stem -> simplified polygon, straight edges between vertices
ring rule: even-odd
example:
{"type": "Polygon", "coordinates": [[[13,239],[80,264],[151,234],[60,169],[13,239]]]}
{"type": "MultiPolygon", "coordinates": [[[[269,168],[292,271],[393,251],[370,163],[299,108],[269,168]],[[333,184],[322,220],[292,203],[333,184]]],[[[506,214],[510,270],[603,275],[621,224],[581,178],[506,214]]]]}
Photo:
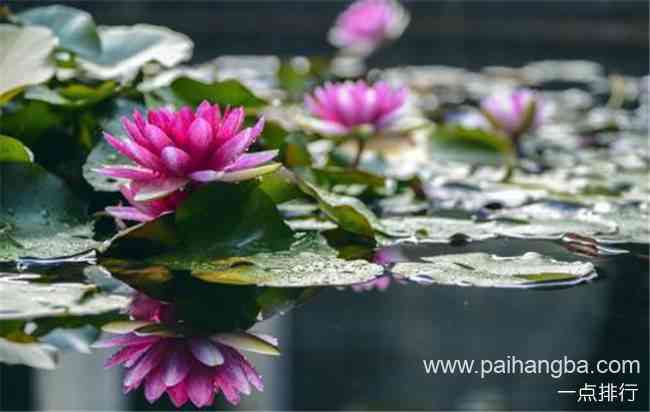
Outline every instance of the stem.
{"type": "Polygon", "coordinates": [[[363,152],[365,147],[366,141],[363,139],[357,139],[357,146],[358,144],[357,152],[352,165],[355,169],[357,168],[361,160],[363,152]]]}

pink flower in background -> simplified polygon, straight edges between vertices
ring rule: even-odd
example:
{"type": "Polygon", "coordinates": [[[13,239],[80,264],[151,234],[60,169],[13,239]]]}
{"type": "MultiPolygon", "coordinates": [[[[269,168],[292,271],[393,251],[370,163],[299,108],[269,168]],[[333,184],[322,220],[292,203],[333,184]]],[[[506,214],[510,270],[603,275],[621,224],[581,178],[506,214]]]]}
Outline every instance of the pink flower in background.
{"type": "Polygon", "coordinates": [[[139,202],[135,200],[137,183],[132,183],[128,185],[122,185],[120,188],[122,194],[132,206],[115,206],[107,207],[106,210],[109,214],[118,219],[129,221],[145,222],[153,220],[163,214],[173,212],[177,209],[181,202],[187,198],[188,194],[186,191],[177,190],[161,198],[152,200],[139,202]]]}
{"type": "Polygon", "coordinates": [[[139,202],[163,197],[181,188],[190,182],[202,182],[219,181],[234,182],[252,178],[273,170],[268,168],[258,168],[277,156],[277,151],[266,151],[254,153],[245,153],[264,129],[264,119],[260,118],[253,127],[242,129],[245,113],[242,107],[227,109],[222,113],[219,106],[203,101],[194,112],[187,106],[175,112],[165,108],[149,111],[146,120],[138,111],[134,112],[132,120],[124,117],[121,122],[129,137],[121,140],[105,132],[106,141],[122,154],[135,162],[136,166],[105,166],[97,171],[103,174],[115,178],[127,179],[137,184],[134,199],[139,202]]]}
{"type": "Polygon", "coordinates": [[[166,393],[177,408],[190,401],[197,407],[210,406],[220,391],[231,404],[238,405],[242,394],[249,395],[252,387],[262,391],[263,383],[260,375],[239,350],[245,350],[278,356],[277,341],[272,337],[243,332],[221,333],[210,336],[186,336],[174,333],[172,329],[148,333],[142,329],[157,324],[163,325],[174,322],[170,306],[138,293],[128,311],[136,321],[130,322],[118,322],[107,325],[106,329],[122,335],[98,342],[93,346],[101,348],[122,347],[104,364],[107,368],[120,364],[124,365],[128,370],[124,378],[123,386],[125,394],[143,385],[146,399],[152,404],[166,393]]]}
{"type": "Polygon", "coordinates": [[[322,133],[329,135],[342,135],[350,133],[356,128],[362,126],[370,126],[375,132],[391,125],[397,116],[398,111],[406,101],[408,91],[404,88],[394,89],[385,82],[381,81],[370,86],[361,80],[356,82],[347,81],[342,83],[327,83],[321,87],[317,87],[312,95],[306,95],[305,100],[307,108],[318,121],[312,124],[313,128],[322,133]]]}
{"type": "Polygon", "coordinates": [[[368,54],[378,47],[381,43],[398,38],[403,32],[409,22],[409,16],[405,9],[397,2],[392,0],[359,0],[347,8],[337,19],[329,34],[330,42],[337,47],[346,49],[359,54],[368,54]]]}
{"type": "Polygon", "coordinates": [[[484,99],[481,103],[481,110],[489,122],[496,128],[501,130],[510,136],[516,138],[526,131],[537,128],[542,122],[542,103],[541,99],[534,91],[526,89],[522,89],[512,92],[495,94],[484,99]],[[530,119],[528,117],[532,115],[530,119]]]}

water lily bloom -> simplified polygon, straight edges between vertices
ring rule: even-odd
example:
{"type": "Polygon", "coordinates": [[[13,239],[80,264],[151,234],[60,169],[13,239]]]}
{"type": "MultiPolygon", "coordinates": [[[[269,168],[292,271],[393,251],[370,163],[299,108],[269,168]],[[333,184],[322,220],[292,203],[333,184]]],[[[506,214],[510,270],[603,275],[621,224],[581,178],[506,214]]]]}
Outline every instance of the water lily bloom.
{"type": "Polygon", "coordinates": [[[399,110],[405,103],[408,91],[404,88],[394,89],[384,81],[380,81],[371,86],[360,80],[355,82],[348,81],[340,83],[327,83],[321,87],[317,87],[312,95],[305,95],[305,103],[308,109],[317,120],[309,123],[314,129],[326,135],[346,135],[359,128],[368,127],[374,132],[387,128],[393,123],[397,116],[399,110]]]}
{"type": "Polygon", "coordinates": [[[504,132],[515,140],[528,130],[532,130],[538,127],[542,121],[542,103],[541,99],[534,91],[526,89],[521,89],[513,92],[499,93],[485,98],[481,103],[481,110],[489,122],[496,128],[504,132]]]}
{"type": "Polygon", "coordinates": [[[123,195],[132,206],[112,206],[106,208],[107,213],[118,219],[129,221],[145,222],[153,220],[164,214],[172,212],[187,198],[188,192],[180,190],[171,193],[161,198],[145,201],[136,201],[135,197],[137,193],[137,183],[131,183],[120,186],[120,190],[123,195]]]}
{"type": "Polygon", "coordinates": [[[403,32],[409,22],[409,16],[405,9],[397,2],[393,0],[359,0],[347,8],[337,19],[329,34],[330,42],[337,47],[352,51],[358,54],[368,54],[384,42],[398,38],[403,32]]]}
{"type": "Polygon", "coordinates": [[[93,346],[101,348],[122,347],[104,363],[107,368],[122,364],[128,369],[123,382],[123,390],[127,393],[143,385],[146,399],[152,404],[166,392],[175,407],[180,407],[189,401],[199,408],[213,404],[215,395],[221,392],[231,404],[238,405],[242,394],[249,395],[252,387],[263,391],[263,382],[261,376],[244,356],[241,350],[273,355],[278,355],[277,342],[273,337],[245,332],[220,333],[208,336],[187,336],[163,326],[173,323],[173,307],[140,294],[136,296],[129,311],[134,320],[130,322],[114,322],[105,326],[105,330],[121,335],[98,342],[93,346]]]}
{"type": "Polygon", "coordinates": [[[260,118],[253,127],[242,129],[245,113],[242,107],[227,109],[222,113],[218,105],[203,101],[194,112],[187,106],[175,112],[166,108],[149,111],[146,119],[136,110],[131,119],[124,117],[121,122],[129,138],[119,139],[105,132],[106,141],[122,154],[132,160],[137,165],[105,166],[97,171],[113,178],[127,179],[138,184],[134,199],[139,202],[163,197],[192,182],[201,183],[216,181],[235,182],[252,178],[271,171],[278,165],[265,165],[277,155],[277,151],[267,151],[246,153],[264,128],[264,119],[260,118]]]}

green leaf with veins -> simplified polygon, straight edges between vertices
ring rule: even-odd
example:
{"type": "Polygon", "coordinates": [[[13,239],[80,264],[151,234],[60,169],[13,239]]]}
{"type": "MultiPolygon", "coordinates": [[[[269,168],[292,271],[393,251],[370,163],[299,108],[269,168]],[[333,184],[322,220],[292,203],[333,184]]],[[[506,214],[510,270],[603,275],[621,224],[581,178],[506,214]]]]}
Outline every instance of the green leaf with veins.
{"type": "Polygon", "coordinates": [[[298,178],[297,183],[302,191],[317,201],[321,210],[332,220],[343,229],[352,233],[370,238],[374,238],[376,232],[397,236],[401,235],[383,224],[365,204],[355,197],[341,195],[328,192],[302,179],[298,178]]]}
{"type": "Polygon", "coordinates": [[[92,239],[93,227],[86,214],[87,206],[73,194],[59,178],[52,175],[36,164],[26,163],[0,163],[0,260],[14,260],[20,257],[34,257],[47,258],[75,254],[95,247],[99,244],[92,239]]]}
{"type": "Polygon", "coordinates": [[[31,100],[42,101],[51,105],[60,106],[67,108],[86,108],[102,102],[112,96],[116,91],[118,86],[116,82],[112,81],[106,81],[95,87],[91,87],[80,83],[70,84],[57,89],[52,89],[42,85],[36,86],[28,89],[25,94],[26,99],[31,100]]]}
{"type": "Polygon", "coordinates": [[[543,286],[544,282],[577,282],[586,280],[595,276],[595,268],[590,262],[562,262],[531,252],[520,256],[508,257],[502,257],[480,253],[471,253],[435,256],[422,258],[422,262],[406,262],[398,263],[392,268],[392,272],[401,277],[427,284],[488,287],[514,287],[543,286]]]}
{"type": "Polygon", "coordinates": [[[381,273],[381,267],[360,261],[348,262],[336,259],[336,251],[327,246],[326,242],[318,235],[295,234],[286,225],[271,199],[255,182],[245,182],[237,185],[221,184],[211,184],[199,189],[184,202],[174,215],[164,216],[154,221],[126,230],[115,238],[101,260],[109,270],[129,271],[128,258],[137,259],[138,266],[151,273],[151,278],[162,284],[172,279],[174,271],[187,271],[191,275],[204,281],[230,284],[281,287],[299,287],[333,285],[355,283],[371,278],[381,273]],[[125,264],[127,269],[119,268],[125,264]]]}
{"type": "Polygon", "coordinates": [[[514,156],[514,148],[510,140],[504,136],[479,129],[469,129],[457,126],[440,126],[433,130],[429,143],[430,145],[430,151],[432,159],[459,161],[464,161],[473,163],[493,165],[498,165],[503,163],[514,156]]]}
{"type": "Polygon", "coordinates": [[[171,89],[175,95],[187,104],[193,106],[197,106],[204,100],[214,103],[218,103],[221,107],[232,106],[243,106],[247,108],[255,108],[267,105],[266,101],[258,97],[245,86],[238,81],[233,79],[212,83],[205,83],[185,77],[181,77],[173,81],[171,85],[171,89]]]}
{"type": "Polygon", "coordinates": [[[59,47],[78,54],[85,57],[93,57],[98,55],[102,52],[102,47],[95,23],[91,15],[85,11],[71,7],[60,5],[33,8],[17,14],[16,17],[19,21],[27,25],[33,25],[44,26],[52,30],[59,40],[59,47]]]}

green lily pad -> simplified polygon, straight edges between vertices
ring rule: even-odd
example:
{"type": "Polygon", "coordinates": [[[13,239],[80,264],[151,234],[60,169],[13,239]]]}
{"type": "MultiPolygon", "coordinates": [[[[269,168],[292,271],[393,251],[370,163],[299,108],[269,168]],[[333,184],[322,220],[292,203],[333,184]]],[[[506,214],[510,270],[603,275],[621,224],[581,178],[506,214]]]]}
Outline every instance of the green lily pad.
{"type": "Polygon", "coordinates": [[[55,283],[49,284],[37,283],[21,280],[20,276],[2,277],[0,274],[0,299],[3,303],[0,313],[0,320],[31,320],[61,316],[79,316],[96,315],[121,310],[128,304],[129,298],[119,295],[109,295],[98,292],[97,286],[78,283],[55,283]]]}
{"type": "Polygon", "coordinates": [[[232,79],[210,84],[184,77],[172,81],[171,88],[175,95],[188,105],[197,106],[204,100],[224,106],[243,106],[249,108],[254,108],[266,105],[266,101],[258,97],[251,91],[237,80],[232,79]]]}
{"type": "Polygon", "coordinates": [[[616,234],[606,234],[598,236],[598,240],[608,242],[629,242],[650,244],[650,228],[647,223],[649,222],[650,216],[647,203],[633,203],[629,204],[616,205],[606,212],[602,212],[602,216],[606,219],[613,221],[618,227],[616,234]]]}
{"type": "Polygon", "coordinates": [[[461,161],[465,161],[477,164],[481,164],[498,165],[503,163],[514,155],[514,148],[510,140],[504,136],[479,129],[469,129],[458,126],[443,126],[437,128],[432,132],[430,142],[430,152],[433,160],[437,159],[461,161]]]}
{"type": "Polygon", "coordinates": [[[26,256],[45,258],[69,255],[96,247],[98,243],[92,239],[93,225],[86,220],[86,205],[75,196],[58,177],[51,175],[38,165],[29,163],[0,163],[0,260],[13,260],[26,256]]]}
{"type": "Polygon", "coordinates": [[[464,286],[493,287],[527,287],[546,284],[548,286],[564,282],[573,283],[590,279],[597,275],[593,265],[588,262],[561,262],[532,252],[520,256],[506,257],[495,256],[482,253],[471,253],[428,257],[422,258],[423,262],[408,262],[398,263],[393,267],[392,272],[402,277],[424,284],[434,284],[464,286]]]}
{"type": "Polygon", "coordinates": [[[144,65],[150,61],[155,61],[166,67],[172,67],[191,58],[193,47],[193,43],[187,36],[164,27],[145,24],[139,24],[131,26],[111,26],[98,28],[103,52],[97,56],[79,59],[79,65],[88,76],[102,80],[117,79],[132,76],[144,65]]]}
{"type": "Polygon", "coordinates": [[[375,231],[389,235],[400,235],[387,226],[383,224],[365,204],[358,199],[354,197],[336,194],[324,190],[311,183],[298,178],[298,185],[302,191],[317,201],[321,210],[340,227],[345,230],[355,234],[374,239],[375,231]]]}
{"type": "Polygon", "coordinates": [[[567,233],[575,233],[585,236],[593,237],[601,235],[609,235],[617,233],[618,227],[614,222],[595,213],[591,209],[580,204],[556,201],[545,201],[531,204],[517,208],[507,209],[493,214],[492,218],[503,218],[518,221],[522,224],[510,225],[504,223],[500,225],[500,232],[506,235],[517,237],[544,238],[558,238],[567,233]]]}
{"type": "Polygon", "coordinates": [[[371,280],[383,273],[383,267],[361,260],[345,260],[337,258],[337,251],[327,246],[323,238],[315,234],[301,236],[288,250],[264,253],[209,262],[205,265],[197,267],[191,274],[196,277],[207,282],[244,284],[253,284],[261,286],[284,288],[291,287],[338,286],[354,284],[371,280]]]}
{"type": "Polygon", "coordinates": [[[24,365],[36,368],[50,370],[55,369],[57,364],[58,356],[56,348],[51,345],[34,342],[18,342],[3,338],[0,338],[0,362],[11,365],[24,365]]]}
{"type": "Polygon", "coordinates": [[[316,168],[311,169],[311,170],[319,186],[329,188],[331,188],[336,185],[363,185],[375,189],[381,190],[386,188],[387,180],[385,177],[365,171],[356,169],[349,169],[332,166],[316,168]]]}
{"type": "Polygon", "coordinates": [[[381,273],[381,267],[364,261],[346,261],[336,258],[336,251],[328,246],[325,241],[316,234],[296,234],[287,227],[272,201],[256,182],[247,182],[236,185],[214,184],[199,189],[172,215],[164,216],[152,222],[129,229],[114,239],[101,261],[111,271],[124,273],[125,269],[120,267],[127,258],[137,259],[138,264],[148,268],[153,276],[161,283],[171,281],[175,272],[184,271],[203,281],[227,284],[278,287],[301,287],[346,284],[367,280],[381,273]]]}
{"type": "Polygon", "coordinates": [[[25,146],[17,140],[8,136],[0,135],[0,163],[5,162],[27,162],[29,163],[33,161],[33,153],[25,146]]]}
{"type": "Polygon", "coordinates": [[[108,81],[101,84],[96,87],[92,87],[81,84],[70,84],[58,89],[52,89],[45,86],[36,86],[28,89],[24,97],[29,100],[33,100],[42,101],[52,105],[70,108],[82,108],[91,106],[100,102],[108,98],[115,93],[118,86],[116,82],[108,81]]]}
{"type": "Polygon", "coordinates": [[[469,240],[483,240],[498,236],[537,239],[559,239],[569,233],[592,237],[614,235],[618,230],[615,223],[596,215],[575,216],[555,219],[539,216],[534,219],[527,219],[522,215],[505,212],[494,215],[501,218],[490,221],[475,222],[467,219],[456,219],[437,217],[394,217],[381,219],[381,224],[395,234],[399,235],[398,240],[380,236],[379,239],[381,244],[391,244],[397,241],[432,242],[451,242],[458,234],[469,240]]]}
{"type": "Polygon", "coordinates": [[[85,57],[91,57],[99,55],[102,49],[101,42],[95,24],[91,15],[85,11],[71,7],[60,5],[33,8],[20,13],[16,16],[19,21],[28,25],[33,25],[44,26],[52,30],[59,40],[59,47],[78,54],[85,57]]]}
{"type": "MultiPolygon", "coordinates": [[[[425,217],[401,217],[381,218],[381,224],[393,233],[397,234],[401,237],[400,241],[429,242],[442,242],[447,243],[456,235],[461,235],[473,240],[483,240],[497,236],[497,231],[498,225],[494,222],[484,222],[478,223],[471,220],[456,219],[424,216],[425,217]]],[[[382,244],[390,244],[395,243],[395,239],[381,237],[380,239],[382,244]]]]}
{"type": "Polygon", "coordinates": [[[54,75],[55,67],[51,55],[57,43],[57,39],[48,28],[40,27],[20,27],[12,25],[0,24],[0,74],[0,104],[12,98],[24,87],[45,82],[54,75]]]}
{"type": "Polygon", "coordinates": [[[164,216],[154,221],[133,227],[117,235],[107,251],[108,255],[123,256],[123,252],[133,251],[139,259],[150,257],[155,260],[164,259],[165,253],[171,259],[175,256],[184,256],[188,261],[179,263],[179,268],[189,265],[194,258],[202,260],[232,256],[239,256],[247,251],[276,249],[288,246],[292,241],[293,233],[284,223],[271,198],[260,187],[258,181],[250,181],[237,184],[216,183],[203,186],[191,195],[177,210],[175,214],[164,216]],[[146,248],[137,245],[148,244],[146,248]]]}

